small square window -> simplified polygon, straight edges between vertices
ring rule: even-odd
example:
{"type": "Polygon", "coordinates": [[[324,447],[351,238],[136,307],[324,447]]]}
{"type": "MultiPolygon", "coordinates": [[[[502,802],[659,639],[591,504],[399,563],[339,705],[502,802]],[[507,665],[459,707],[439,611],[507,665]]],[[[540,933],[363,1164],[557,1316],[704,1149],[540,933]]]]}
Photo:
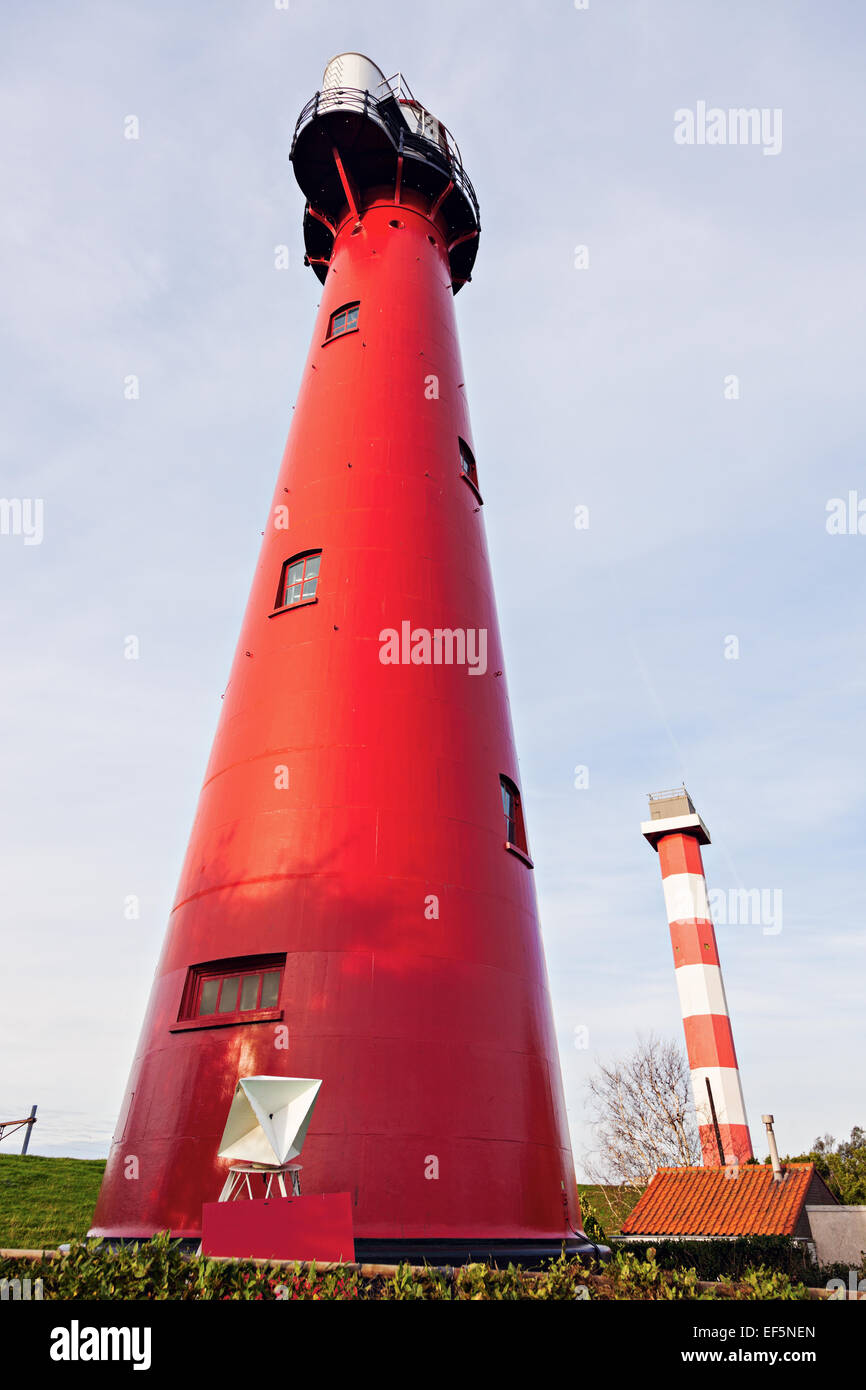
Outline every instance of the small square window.
{"type": "Polygon", "coordinates": [[[276,609],[294,606],[300,603],[315,598],[321,558],[321,552],[317,551],[303,556],[293,557],[284,563],[275,605],[276,609]]]}
{"type": "Polygon", "coordinates": [[[331,314],[326,341],[358,329],[359,301],[353,304],[343,306],[331,314]]]}

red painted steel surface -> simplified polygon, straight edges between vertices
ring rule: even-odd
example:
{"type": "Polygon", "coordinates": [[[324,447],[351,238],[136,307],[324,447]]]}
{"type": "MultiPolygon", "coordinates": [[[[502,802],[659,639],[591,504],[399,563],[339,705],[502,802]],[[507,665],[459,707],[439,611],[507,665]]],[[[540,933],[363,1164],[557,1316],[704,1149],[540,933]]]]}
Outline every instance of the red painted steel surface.
{"type": "Polygon", "coordinates": [[[199,1233],[202,1202],[217,1198],[225,1171],[215,1154],[237,1078],[251,1073],[321,1077],[324,1082],[303,1152],[305,1192],[350,1191],[356,1238],[563,1238],[580,1218],[531,868],[506,850],[500,774],[520,785],[482,516],[476,495],[459,474],[458,436],[468,441],[477,459],[480,489],[496,464],[471,437],[444,237],[404,189],[400,207],[387,198],[366,210],[357,236],[349,219],[339,231],[180,884],[94,1221],[96,1234],[199,1233]],[[286,1051],[274,1020],[173,1032],[190,965],[273,951],[288,956],[279,1003],[288,1032],[286,1051]],[[379,632],[407,621],[415,628],[487,629],[487,672],[471,675],[465,665],[382,665],[379,632]],[[315,603],[272,615],[284,560],[312,548],[323,551],[315,603]],[[332,311],[359,300],[358,331],[324,344],[332,311]],[[281,765],[288,768],[288,790],[275,786],[281,765]],[[138,1177],[123,1176],[129,1157],[136,1157],[138,1177]],[[288,505],[289,530],[274,524],[288,505]]]}
{"type": "Polygon", "coordinates": [[[269,1199],[240,1200],[204,1203],[202,1218],[202,1255],[221,1256],[289,1261],[311,1261],[354,1262],[355,1254],[353,1237],[351,1193],[328,1193],[269,1199]]]}

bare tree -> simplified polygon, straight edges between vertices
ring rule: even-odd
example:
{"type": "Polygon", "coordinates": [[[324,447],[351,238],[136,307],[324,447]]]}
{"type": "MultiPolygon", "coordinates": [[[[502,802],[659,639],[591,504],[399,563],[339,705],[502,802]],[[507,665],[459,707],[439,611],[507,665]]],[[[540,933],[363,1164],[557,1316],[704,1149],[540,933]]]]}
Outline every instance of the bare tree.
{"type": "Polygon", "coordinates": [[[598,1062],[596,1072],[588,1081],[590,1117],[595,1128],[595,1145],[585,1164],[594,1183],[630,1187],[645,1186],[659,1166],[690,1166],[700,1162],[701,1152],[687,1060],[681,1048],[673,1042],[650,1035],[646,1040],[639,1035],[636,1049],[626,1057],[607,1063],[598,1062]]]}

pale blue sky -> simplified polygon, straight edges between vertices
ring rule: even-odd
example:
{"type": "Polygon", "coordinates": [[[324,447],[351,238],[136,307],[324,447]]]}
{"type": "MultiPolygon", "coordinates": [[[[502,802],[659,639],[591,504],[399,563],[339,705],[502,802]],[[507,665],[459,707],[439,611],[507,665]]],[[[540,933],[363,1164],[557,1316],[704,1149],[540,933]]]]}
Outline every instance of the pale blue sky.
{"type": "Polygon", "coordinates": [[[417,96],[453,129],[481,201],[483,231],[475,274],[457,309],[576,1160],[590,1143],[582,1089],[595,1057],[628,1050],[638,1030],[682,1038],[657,860],[639,835],[646,793],[686,781],[715,840],[704,855],[710,888],[782,890],[783,931],[720,926],[720,948],[753,1138],[762,1154],[760,1112],[772,1109],[783,1153],[865,1121],[862,1052],[864,924],[864,620],[866,536],[828,536],[826,501],[865,487],[862,392],[864,300],[863,12],[853,3],[594,0],[581,12],[568,0],[444,0],[422,10],[386,0],[300,0],[129,4],[129,0],[73,6],[6,5],[0,35],[3,143],[0,496],[44,498],[44,543],[0,535],[3,616],[1,1117],[40,1104],[36,1152],[106,1152],[184,852],[320,291],[302,261],[301,198],[286,160],[295,119],[334,52],[361,49],[389,73],[402,68],[417,96]],[[782,151],[674,144],[674,110],[708,105],[782,108],[782,151]],[[123,918],[125,895],[141,896],[141,920],[123,918]],[[141,660],[122,659],[127,634],[141,638],[141,660]],[[290,269],[274,270],[274,246],[289,244],[290,269]],[[590,529],[574,530],[575,505],[590,506],[590,529]],[[140,376],[140,400],[123,399],[127,374],[140,376]],[[589,766],[589,789],[573,789],[574,765],[589,766]],[[740,377],[740,400],[723,398],[726,375],[740,377]],[[122,138],[128,114],[140,118],[140,140],[122,138]],[[576,245],[589,246],[589,269],[574,269],[576,245]],[[740,640],[739,660],[723,658],[727,635],[740,640]],[[576,1026],[589,1027],[589,1049],[573,1046],[576,1026]]]}

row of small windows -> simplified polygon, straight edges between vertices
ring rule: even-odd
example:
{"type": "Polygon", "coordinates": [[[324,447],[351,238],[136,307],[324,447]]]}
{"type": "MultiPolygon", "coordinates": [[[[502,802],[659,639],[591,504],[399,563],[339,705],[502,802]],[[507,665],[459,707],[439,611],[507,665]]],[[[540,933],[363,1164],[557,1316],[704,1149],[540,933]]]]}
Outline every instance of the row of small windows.
{"type": "Polygon", "coordinates": [[[192,967],[189,972],[181,1006],[180,1021],[201,1020],[229,1021],[240,1015],[277,1009],[281,989],[285,957],[264,956],[243,958],[192,967]]]}
{"type": "Polygon", "coordinates": [[[269,972],[209,978],[202,982],[196,1016],[252,1011],[276,1006],[279,995],[280,974],[277,970],[269,972]]]}

